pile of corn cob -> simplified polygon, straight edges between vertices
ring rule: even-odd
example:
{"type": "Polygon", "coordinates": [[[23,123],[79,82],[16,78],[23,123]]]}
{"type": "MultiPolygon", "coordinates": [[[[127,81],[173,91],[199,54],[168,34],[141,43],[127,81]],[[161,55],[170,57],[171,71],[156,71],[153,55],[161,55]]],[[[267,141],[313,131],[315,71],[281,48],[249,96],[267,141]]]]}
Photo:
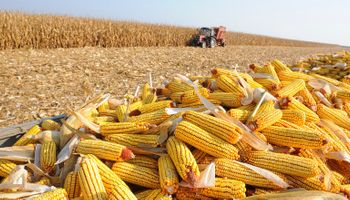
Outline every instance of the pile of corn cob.
{"type": "Polygon", "coordinates": [[[27,132],[11,147],[5,147],[16,156],[0,157],[0,176],[4,177],[0,187],[0,198],[22,197],[32,199],[139,199],[176,199],[180,200],[199,199],[253,199],[287,197],[294,198],[327,196],[336,199],[343,199],[350,194],[350,85],[330,78],[293,71],[280,61],[275,60],[264,66],[254,66],[250,74],[219,68],[213,69],[208,77],[185,77],[180,75],[167,83],[161,88],[153,88],[152,84],[146,83],[141,92],[126,96],[125,101],[110,98],[106,95],[100,95],[72,113],[68,118],[59,122],[47,120],[40,125],[36,125],[27,132]],[[33,154],[23,155],[18,149],[26,149],[33,154]],[[31,186],[38,187],[42,188],[33,195],[31,186]],[[296,191],[290,192],[294,188],[302,188],[301,192],[296,191]],[[29,159],[17,159],[25,157],[29,159]]]}
{"type": "Polygon", "coordinates": [[[337,52],[339,53],[328,55],[318,55],[315,57],[311,57],[305,60],[299,62],[293,66],[291,67],[293,71],[301,71],[310,74],[317,74],[325,76],[342,81],[349,83],[350,81],[350,52],[337,52]]]}

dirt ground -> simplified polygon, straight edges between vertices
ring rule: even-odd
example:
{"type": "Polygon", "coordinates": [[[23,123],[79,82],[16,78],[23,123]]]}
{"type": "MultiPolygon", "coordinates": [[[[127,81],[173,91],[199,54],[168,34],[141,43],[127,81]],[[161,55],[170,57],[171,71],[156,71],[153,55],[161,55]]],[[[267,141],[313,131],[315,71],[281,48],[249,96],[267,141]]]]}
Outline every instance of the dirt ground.
{"type": "Polygon", "coordinates": [[[128,92],[133,92],[137,86],[145,83],[148,79],[148,74],[152,73],[154,82],[157,86],[166,79],[170,79],[177,73],[188,75],[207,75],[213,67],[230,67],[237,64],[244,68],[253,63],[263,64],[274,59],[279,59],[286,63],[291,64],[299,60],[318,53],[332,53],[344,49],[331,47],[330,48],[320,47],[314,48],[250,46],[230,46],[224,48],[204,49],[188,47],[109,48],[111,49],[96,48],[61,49],[41,50],[10,50],[0,51],[0,128],[42,117],[52,116],[66,112],[67,108],[76,108],[82,104],[88,96],[104,91],[109,91],[113,96],[121,97],[128,92]]]}

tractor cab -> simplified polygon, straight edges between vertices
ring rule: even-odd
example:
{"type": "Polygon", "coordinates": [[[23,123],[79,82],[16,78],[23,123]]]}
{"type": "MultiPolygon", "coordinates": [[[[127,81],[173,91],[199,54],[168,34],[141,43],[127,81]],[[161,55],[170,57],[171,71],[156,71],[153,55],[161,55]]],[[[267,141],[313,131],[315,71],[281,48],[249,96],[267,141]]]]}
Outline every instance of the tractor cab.
{"type": "Polygon", "coordinates": [[[195,46],[200,46],[203,48],[209,47],[212,48],[216,46],[220,46],[224,47],[225,45],[224,33],[226,32],[226,28],[222,26],[218,27],[212,27],[214,28],[203,27],[199,29],[198,34],[195,38],[194,43],[195,46]]]}

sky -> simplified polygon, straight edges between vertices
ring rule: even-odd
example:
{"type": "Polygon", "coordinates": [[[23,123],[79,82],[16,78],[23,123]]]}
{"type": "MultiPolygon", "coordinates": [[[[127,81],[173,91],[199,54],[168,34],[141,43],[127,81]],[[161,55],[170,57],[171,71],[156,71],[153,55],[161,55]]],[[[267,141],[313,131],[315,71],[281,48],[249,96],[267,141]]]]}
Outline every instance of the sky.
{"type": "Polygon", "coordinates": [[[0,0],[0,10],[6,10],[21,11],[29,13],[45,13],[61,15],[82,16],[120,20],[126,20],[151,23],[156,23],[176,25],[191,27],[214,26],[222,25],[226,26],[229,31],[233,31],[258,34],[293,39],[330,43],[350,46],[350,0],[122,0],[22,0],[0,0]]]}

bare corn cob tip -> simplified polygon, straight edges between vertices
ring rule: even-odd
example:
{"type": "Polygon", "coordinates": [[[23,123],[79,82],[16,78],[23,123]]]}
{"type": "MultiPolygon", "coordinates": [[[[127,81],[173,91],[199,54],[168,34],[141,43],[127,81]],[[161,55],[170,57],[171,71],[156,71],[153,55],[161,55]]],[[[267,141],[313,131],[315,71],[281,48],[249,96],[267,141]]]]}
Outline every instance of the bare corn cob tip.
{"type": "Polygon", "coordinates": [[[121,158],[125,161],[135,158],[135,156],[131,150],[127,148],[124,148],[122,151],[122,153],[121,158]]]}

